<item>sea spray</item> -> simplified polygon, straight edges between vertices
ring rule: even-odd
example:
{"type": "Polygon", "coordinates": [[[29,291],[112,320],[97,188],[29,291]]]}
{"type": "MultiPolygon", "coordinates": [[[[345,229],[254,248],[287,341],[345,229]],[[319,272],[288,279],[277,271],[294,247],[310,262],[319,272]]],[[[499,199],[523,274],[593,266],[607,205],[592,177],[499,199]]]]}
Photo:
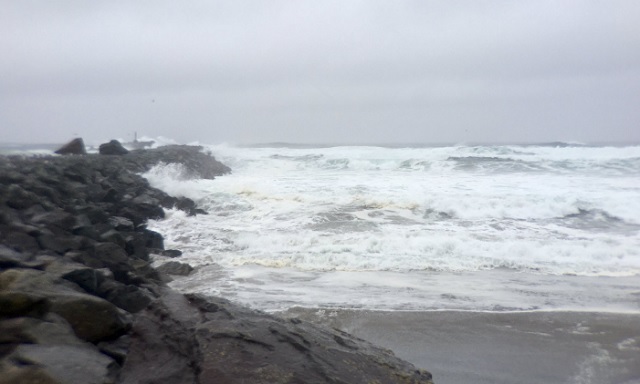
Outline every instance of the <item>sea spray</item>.
{"type": "Polygon", "coordinates": [[[640,268],[640,147],[512,146],[443,147],[431,148],[335,147],[325,148],[240,148],[228,146],[209,146],[215,156],[234,170],[232,174],[211,181],[182,179],[179,170],[159,166],[147,175],[153,184],[171,193],[189,196],[210,214],[192,217],[169,211],[168,218],[151,225],[166,234],[169,245],[185,250],[184,260],[202,269],[184,283],[205,292],[224,293],[266,309],[294,305],[360,305],[369,308],[421,309],[428,308],[490,309],[576,308],[609,306],[618,310],[638,309],[631,292],[638,289],[640,268]],[[596,280],[602,295],[585,294],[583,303],[561,293],[555,287],[542,285],[530,299],[518,285],[547,279],[557,286],[577,286],[579,292],[590,290],[596,280]],[[417,287],[431,279],[445,289],[436,297],[417,287]],[[478,298],[471,292],[483,285],[496,294],[478,298]],[[462,273],[476,288],[455,279],[462,273]],[[404,282],[416,280],[416,288],[402,287],[404,282]],[[361,284],[340,284],[341,277],[361,284]],[[453,279],[457,284],[443,284],[443,277],[453,279]],[[215,270],[215,279],[207,274],[208,268],[215,270]],[[287,281],[296,281],[294,290],[287,281]],[[610,295],[623,297],[612,301],[610,295]],[[346,300],[334,300],[341,294],[346,300]],[[382,284],[397,279],[398,283],[382,284]]]}

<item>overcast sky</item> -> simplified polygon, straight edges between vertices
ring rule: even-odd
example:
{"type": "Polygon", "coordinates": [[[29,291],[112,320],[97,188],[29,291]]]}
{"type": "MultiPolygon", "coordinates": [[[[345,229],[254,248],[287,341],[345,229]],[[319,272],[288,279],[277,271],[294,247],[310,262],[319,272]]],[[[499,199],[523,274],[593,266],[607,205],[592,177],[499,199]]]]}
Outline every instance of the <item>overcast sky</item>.
{"type": "Polygon", "coordinates": [[[112,138],[132,139],[134,130],[141,136],[165,136],[181,142],[228,143],[294,142],[309,143],[424,143],[447,142],[640,141],[640,0],[433,1],[425,0],[250,1],[80,0],[0,0],[0,142],[65,142],[78,135],[93,143],[112,138]]]}

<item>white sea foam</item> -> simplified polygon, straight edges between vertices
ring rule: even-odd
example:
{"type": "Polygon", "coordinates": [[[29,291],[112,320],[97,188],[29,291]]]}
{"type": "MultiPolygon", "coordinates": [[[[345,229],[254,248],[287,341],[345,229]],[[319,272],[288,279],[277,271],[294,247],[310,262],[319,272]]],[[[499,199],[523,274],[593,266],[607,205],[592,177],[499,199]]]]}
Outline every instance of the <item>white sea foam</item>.
{"type": "MultiPolygon", "coordinates": [[[[239,293],[243,288],[235,283],[244,278],[234,275],[252,266],[287,275],[295,281],[295,273],[323,274],[326,278],[342,272],[362,276],[379,275],[366,285],[370,293],[376,291],[376,281],[389,273],[401,273],[408,277],[423,273],[469,273],[507,269],[517,281],[524,273],[539,276],[630,276],[635,283],[640,272],[640,147],[613,148],[587,147],[458,147],[424,148],[339,147],[323,148],[239,148],[223,145],[209,147],[216,157],[234,169],[232,174],[212,180],[185,180],[179,167],[162,165],[146,174],[152,184],[172,194],[190,197],[211,214],[188,218],[182,212],[170,211],[165,220],[151,224],[167,236],[167,245],[185,250],[184,260],[196,266],[222,268],[226,275],[217,282],[200,281],[215,291],[223,286],[235,286],[239,293]]],[[[254,278],[269,286],[275,285],[267,271],[254,278]]],[[[417,305],[416,300],[407,299],[406,306],[417,305]]],[[[512,307],[507,300],[498,306],[512,307]]],[[[528,305],[543,308],[543,302],[528,305]]],[[[275,295],[285,303],[289,299],[275,295]]],[[[261,292],[272,291],[263,286],[261,292]]]]}

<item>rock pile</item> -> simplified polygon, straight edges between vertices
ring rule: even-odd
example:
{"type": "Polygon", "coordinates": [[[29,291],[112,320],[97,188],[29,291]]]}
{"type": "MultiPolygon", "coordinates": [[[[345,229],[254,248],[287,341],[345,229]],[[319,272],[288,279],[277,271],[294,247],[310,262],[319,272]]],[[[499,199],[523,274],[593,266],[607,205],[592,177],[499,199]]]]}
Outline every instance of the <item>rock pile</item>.
{"type": "MultiPolygon", "coordinates": [[[[145,221],[164,217],[163,207],[177,207],[191,214],[202,213],[190,199],[172,197],[150,186],[146,180],[137,174],[160,162],[179,162],[194,176],[212,178],[230,170],[195,147],[173,146],[165,149],[134,151],[121,155],[96,155],[34,158],[0,157],[0,383],[327,383],[431,383],[431,375],[395,358],[391,353],[341,332],[325,330],[294,319],[288,321],[237,306],[223,299],[180,294],[165,286],[163,274],[150,266],[149,256],[164,249],[162,236],[146,228],[145,221]]],[[[171,273],[188,273],[190,266],[176,262],[166,267],[171,273]]],[[[166,255],[180,257],[178,250],[164,250],[166,255]]]]}

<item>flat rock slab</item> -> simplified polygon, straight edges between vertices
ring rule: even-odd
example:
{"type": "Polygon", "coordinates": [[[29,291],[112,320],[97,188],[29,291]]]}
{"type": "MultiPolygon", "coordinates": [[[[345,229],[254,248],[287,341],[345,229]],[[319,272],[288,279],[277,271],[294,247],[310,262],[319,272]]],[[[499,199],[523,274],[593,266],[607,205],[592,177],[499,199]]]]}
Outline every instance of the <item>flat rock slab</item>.
{"type": "Polygon", "coordinates": [[[8,383],[42,383],[61,384],[66,383],[101,384],[108,384],[115,383],[115,364],[113,360],[91,347],[82,345],[38,345],[20,344],[3,362],[3,375],[0,379],[0,384],[8,383]]]}
{"type": "Polygon", "coordinates": [[[391,351],[383,349],[341,331],[321,328],[307,322],[296,320],[285,320],[235,305],[223,299],[213,298],[203,299],[197,296],[190,296],[191,300],[203,311],[204,321],[196,327],[196,338],[202,354],[201,372],[199,378],[202,383],[226,382],[275,383],[415,383],[433,383],[430,372],[417,369],[410,364],[395,357],[391,351]]]}

